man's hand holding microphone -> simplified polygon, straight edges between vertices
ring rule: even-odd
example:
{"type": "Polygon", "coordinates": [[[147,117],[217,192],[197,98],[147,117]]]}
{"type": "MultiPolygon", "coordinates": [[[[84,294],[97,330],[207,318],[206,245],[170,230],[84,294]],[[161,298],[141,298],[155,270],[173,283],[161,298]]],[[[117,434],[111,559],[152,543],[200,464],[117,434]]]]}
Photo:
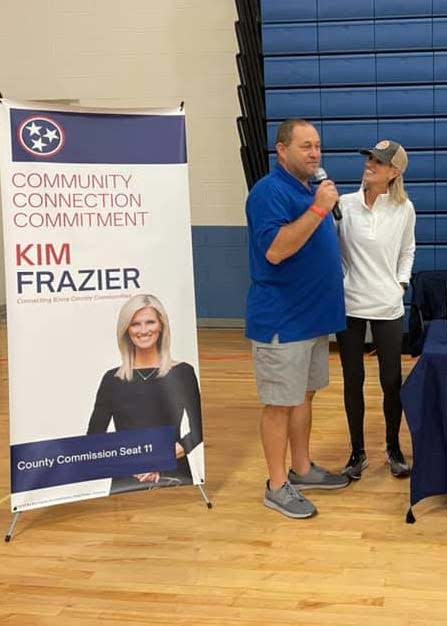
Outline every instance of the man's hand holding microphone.
{"type": "Polygon", "coordinates": [[[325,171],[323,168],[319,168],[315,175],[315,180],[319,185],[315,197],[314,204],[309,208],[323,219],[331,212],[336,220],[340,220],[342,216],[338,203],[339,195],[334,182],[328,179],[325,171]]]}

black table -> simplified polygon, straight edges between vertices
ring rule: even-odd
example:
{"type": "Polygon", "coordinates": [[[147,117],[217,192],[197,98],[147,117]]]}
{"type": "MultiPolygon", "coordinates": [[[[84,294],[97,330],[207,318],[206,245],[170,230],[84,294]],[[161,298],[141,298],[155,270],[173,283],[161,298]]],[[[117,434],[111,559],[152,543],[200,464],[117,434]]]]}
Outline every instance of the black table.
{"type": "Polygon", "coordinates": [[[411,434],[413,449],[413,466],[411,476],[411,485],[410,508],[407,514],[407,523],[414,523],[415,518],[411,507],[421,500],[430,496],[447,494],[447,320],[433,320],[429,325],[421,357],[403,385],[401,392],[402,403],[411,434]]]}

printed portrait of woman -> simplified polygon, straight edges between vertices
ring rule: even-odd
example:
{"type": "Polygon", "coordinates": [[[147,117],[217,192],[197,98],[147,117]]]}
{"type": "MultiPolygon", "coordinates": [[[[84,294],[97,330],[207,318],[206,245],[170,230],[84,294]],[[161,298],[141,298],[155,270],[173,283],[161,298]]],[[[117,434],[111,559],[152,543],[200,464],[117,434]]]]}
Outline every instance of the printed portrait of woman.
{"type": "Polygon", "coordinates": [[[152,471],[130,477],[112,479],[111,492],[117,492],[193,483],[193,477],[201,479],[200,455],[196,454],[202,441],[202,427],[200,394],[197,379],[193,368],[189,363],[172,361],[170,347],[171,340],[169,321],[162,303],[153,295],[144,294],[132,297],[121,308],[117,324],[117,339],[121,357],[121,365],[106,372],[101,380],[92,414],[89,422],[87,434],[106,433],[112,420],[116,431],[174,426],[176,436],[176,447],[177,469],[169,472],[152,471]]]}

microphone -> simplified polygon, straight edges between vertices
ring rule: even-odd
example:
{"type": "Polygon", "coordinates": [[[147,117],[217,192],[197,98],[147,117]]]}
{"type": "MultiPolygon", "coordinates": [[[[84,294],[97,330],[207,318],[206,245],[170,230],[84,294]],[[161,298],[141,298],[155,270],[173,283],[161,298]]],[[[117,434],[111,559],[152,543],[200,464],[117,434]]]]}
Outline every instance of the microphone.
{"type": "MultiPolygon", "coordinates": [[[[318,184],[328,179],[328,175],[324,169],[320,167],[317,170],[314,176],[314,180],[318,184]]],[[[332,209],[332,213],[336,221],[340,221],[342,218],[342,214],[338,202],[337,202],[332,209]]]]}

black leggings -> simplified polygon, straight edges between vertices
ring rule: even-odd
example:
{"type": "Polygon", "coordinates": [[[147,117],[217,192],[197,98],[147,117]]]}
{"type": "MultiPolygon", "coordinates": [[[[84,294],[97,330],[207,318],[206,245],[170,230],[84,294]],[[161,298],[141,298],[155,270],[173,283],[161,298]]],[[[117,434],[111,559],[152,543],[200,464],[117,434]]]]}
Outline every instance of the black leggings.
{"type": "MultiPolygon", "coordinates": [[[[401,378],[401,354],[403,331],[403,317],[392,320],[370,320],[373,339],[377,352],[379,364],[380,381],[383,392],[383,408],[386,424],[386,442],[388,447],[395,447],[399,445],[399,432],[402,414],[402,408],[400,398],[401,378]]],[[[353,451],[364,450],[364,414],[365,410],[363,388],[365,376],[364,363],[364,343],[367,319],[347,317],[347,330],[337,334],[343,372],[344,386],[344,400],[353,451]]]]}

